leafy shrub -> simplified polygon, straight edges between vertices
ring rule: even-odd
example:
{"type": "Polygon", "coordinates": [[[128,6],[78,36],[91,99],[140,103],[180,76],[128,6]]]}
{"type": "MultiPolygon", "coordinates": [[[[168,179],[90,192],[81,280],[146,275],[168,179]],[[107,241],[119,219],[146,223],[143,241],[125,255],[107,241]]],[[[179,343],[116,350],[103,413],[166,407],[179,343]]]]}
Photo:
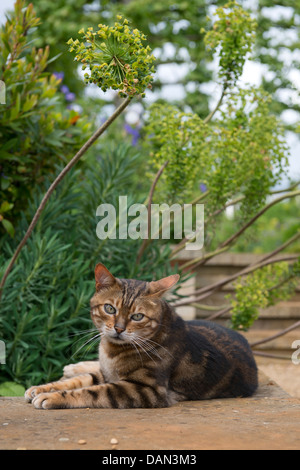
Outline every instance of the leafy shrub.
{"type": "Polygon", "coordinates": [[[259,308],[266,308],[273,305],[278,301],[288,299],[294,291],[298,283],[298,279],[294,276],[299,276],[300,260],[290,266],[286,263],[279,263],[275,266],[271,265],[260,269],[243,279],[239,279],[235,284],[235,299],[230,295],[226,297],[230,299],[232,307],[232,313],[230,321],[233,328],[247,330],[259,316],[259,308]]]}
{"type": "Polygon", "coordinates": [[[199,194],[199,186],[195,188],[195,184],[203,183],[208,193],[205,201],[207,217],[229,200],[241,194],[245,196],[240,207],[240,222],[254,213],[263,205],[270,190],[282,177],[287,167],[287,147],[280,122],[269,111],[270,98],[264,91],[251,88],[238,90],[234,89],[226,98],[219,118],[207,124],[193,113],[183,113],[175,107],[156,104],[151,107],[145,132],[147,146],[150,150],[149,164],[154,173],[166,161],[170,161],[160,181],[161,193],[167,198],[178,201],[183,197],[199,194]]]}
{"type": "Polygon", "coordinates": [[[29,39],[29,33],[32,28],[38,27],[39,21],[35,15],[32,4],[24,8],[24,0],[17,0],[14,13],[10,15],[0,34],[0,79],[6,84],[6,104],[0,106],[0,199],[3,203],[0,207],[0,221],[2,218],[2,228],[0,233],[4,232],[3,227],[12,236],[21,213],[26,207],[33,190],[33,181],[40,185],[46,176],[54,173],[58,164],[69,159],[86,139],[88,130],[90,126],[85,119],[72,110],[66,109],[62,95],[58,90],[60,82],[56,77],[45,72],[48,63],[49,47],[36,50],[29,39]]]}

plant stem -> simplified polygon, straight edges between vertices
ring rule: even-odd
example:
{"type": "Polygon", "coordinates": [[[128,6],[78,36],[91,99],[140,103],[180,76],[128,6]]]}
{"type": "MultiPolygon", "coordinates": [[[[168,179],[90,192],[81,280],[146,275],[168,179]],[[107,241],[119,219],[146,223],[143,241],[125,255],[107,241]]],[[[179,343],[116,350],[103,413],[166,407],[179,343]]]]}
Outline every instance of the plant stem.
{"type": "MultiPolygon", "coordinates": [[[[291,198],[300,195],[300,190],[290,192],[279,197],[279,198],[275,199],[265,206],[253,217],[242,227],[234,234],[222,243],[219,246],[214,252],[209,253],[201,258],[198,258],[185,264],[183,267],[188,267],[192,266],[191,270],[199,266],[207,262],[207,261],[221,252],[229,248],[232,243],[243,234],[246,229],[250,227],[253,223],[269,209],[274,205],[283,200],[287,198],[291,198]]],[[[273,256],[271,253],[268,257],[273,256]]],[[[278,250],[277,252],[282,250],[278,250]]]]}
{"type": "Polygon", "coordinates": [[[60,182],[82,156],[91,146],[104,132],[123,111],[127,107],[131,100],[131,97],[127,97],[114,112],[87,141],[69,162],[63,169],[49,187],[40,204],[23,238],[15,251],[13,256],[6,269],[0,283],[0,300],[1,300],[3,289],[7,278],[21,250],[26,243],[39,219],[46,204],[51,195],[60,182]]]}
{"type": "Polygon", "coordinates": [[[285,261],[292,261],[298,259],[299,255],[287,255],[286,257],[270,260],[262,260],[258,263],[251,265],[235,274],[228,277],[223,280],[202,288],[194,292],[193,297],[189,299],[184,299],[176,302],[172,305],[175,307],[180,306],[187,305],[191,303],[197,302],[202,299],[209,296],[216,290],[220,288],[241,276],[243,276],[252,272],[267,265],[285,261]]]}
{"type": "Polygon", "coordinates": [[[202,264],[202,262],[207,261],[211,258],[228,250],[230,248],[228,247],[222,247],[224,248],[219,248],[216,250],[198,258],[196,258],[193,260],[187,262],[181,266],[181,268],[182,270],[187,268],[191,266],[193,266],[192,269],[196,268],[199,264],[202,264]]]}
{"type": "Polygon", "coordinates": [[[289,327],[284,329],[273,335],[269,337],[262,340],[257,341],[250,344],[251,348],[252,347],[265,343],[272,341],[272,340],[284,335],[289,332],[297,328],[300,328],[300,320],[299,320],[289,327]]]}
{"type": "Polygon", "coordinates": [[[254,350],[252,351],[254,355],[265,357],[276,359],[289,360],[290,362],[291,358],[290,357],[282,355],[275,355],[270,353],[266,353],[254,350]]]}
{"type": "MultiPolygon", "coordinates": [[[[217,311],[218,314],[220,311],[220,307],[223,307],[221,306],[214,306],[203,304],[195,303],[191,303],[190,306],[194,307],[200,310],[209,311],[217,311]]],[[[211,317],[207,318],[210,319],[211,317]]],[[[227,309],[227,306],[226,307],[227,309]]]]}
{"type": "MultiPolygon", "coordinates": [[[[222,213],[227,208],[240,202],[245,199],[245,195],[240,195],[242,196],[239,196],[233,200],[228,202],[221,208],[217,210],[206,220],[205,225],[207,226],[208,222],[215,217],[222,213]]],[[[183,249],[185,246],[185,244],[190,243],[194,241],[195,237],[191,239],[187,240],[187,238],[185,238],[178,244],[176,248],[172,251],[171,256],[173,256],[183,249]]],[[[299,184],[299,181],[288,188],[284,189],[285,190],[274,191],[269,194],[272,195],[289,192],[296,188],[299,184]]],[[[196,200],[195,202],[192,202],[192,204],[199,201],[196,200]]],[[[207,193],[209,192],[208,190],[207,193]]]]}
{"type": "Polygon", "coordinates": [[[219,108],[222,103],[223,99],[225,95],[226,89],[227,88],[226,83],[223,87],[222,93],[220,98],[216,106],[203,121],[206,124],[210,121],[216,112],[219,108]]]}
{"type": "Polygon", "coordinates": [[[228,246],[229,245],[234,241],[250,226],[262,215],[270,208],[274,205],[283,200],[287,198],[291,198],[300,195],[300,190],[290,192],[279,197],[280,198],[275,199],[265,206],[253,217],[238,231],[233,235],[222,243],[220,247],[228,246]]]}
{"type": "Polygon", "coordinates": [[[136,260],[136,264],[138,264],[139,263],[146,248],[150,241],[151,233],[151,207],[155,188],[160,177],[167,165],[168,165],[169,161],[166,161],[161,167],[157,173],[151,187],[148,198],[148,208],[147,206],[148,214],[148,227],[147,225],[148,238],[143,240],[142,244],[139,250],[136,260]]]}
{"type": "Polygon", "coordinates": [[[207,318],[207,320],[211,321],[222,316],[226,313],[230,312],[232,308],[232,306],[231,305],[227,307],[212,315],[207,318]]]}

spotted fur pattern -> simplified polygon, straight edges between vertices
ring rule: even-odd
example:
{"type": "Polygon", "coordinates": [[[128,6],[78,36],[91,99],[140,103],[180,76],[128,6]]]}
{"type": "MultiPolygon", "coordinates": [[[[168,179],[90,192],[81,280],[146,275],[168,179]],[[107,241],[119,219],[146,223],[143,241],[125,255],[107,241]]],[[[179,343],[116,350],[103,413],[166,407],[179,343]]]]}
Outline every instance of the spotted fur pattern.
{"type": "Polygon", "coordinates": [[[95,271],[96,283],[96,292],[91,301],[91,317],[100,334],[99,361],[90,361],[66,366],[61,380],[44,385],[30,387],[25,394],[26,400],[33,403],[36,408],[78,408],[82,407],[97,408],[156,408],[167,407],[179,401],[251,396],[257,388],[257,368],[250,348],[244,337],[236,332],[207,321],[184,322],[161,296],[178,281],[178,275],[170,276],[159,281],[147,282],[115,278],[102,264],[98,264],[95,271]],[[106,312],[108,304],[111,313],[106,312]]]}

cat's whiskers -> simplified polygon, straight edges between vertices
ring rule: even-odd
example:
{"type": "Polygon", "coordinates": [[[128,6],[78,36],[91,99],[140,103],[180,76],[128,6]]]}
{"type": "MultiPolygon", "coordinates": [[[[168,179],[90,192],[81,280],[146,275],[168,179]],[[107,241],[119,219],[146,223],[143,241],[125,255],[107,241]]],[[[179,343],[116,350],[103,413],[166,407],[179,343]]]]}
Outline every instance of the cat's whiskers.
{"type": "Polygon", "coordinates": [[[143,360],[141,355],[134,341],[130,341],[129,344],[133,346],[135,349],[140,358],[142,366],[143,366],[143,360]]]}
{"type": "Polygon", "coordinates": [[[154,345],[155,345],[162,349],[167,353],[173,358],[175,357],[164,347],[160,344],[148,338],[142,337],[138,335],[136,335],[140,340],[145,342],[148,343],[153,343],[151,344],[150,344],[160,358],[161,359],[162,359],[159,355],[154,345]]]}
{"type": "MultiPolygon", "coordinates": [[[[77,336],[83,336],[81,335],[87,336],[89,334],[94,333],[99,330],[96,328],[90,328],[92,329],[81,330],[83,331],[73,333],[68,336],[72,337],[77,336]]],[[[79,338],[79,340],[81,339],[83,338],[79,338]]]]}
{"type": "Polygon", "coordinates": [[[162,360],[161,356],[158,353],[155,348],[151,345],[149,345],[145,339],[137,335],[134,335],[134,337],[132,337],[133,342],[139,346],[156,365],[156,361],[153,358],[153,354],[154,354],[162,360]]]}
{"type": "MultiPolygon", "coordinates": [[[[72,358],[84,347],[89,343],[94,340],[98,339],[99,337],[103,336],[103,333],[99,332],[98,334],[94,336],[84,343],[81,347],[77,349],[73,355],[70,357],[72,358]]],[[[94,344],[93,342],[92,347],[94,344]]]]}
{"type": "Polygon", "coordinates": [[[149,358],[150,359],[157,365],[156,361],[154,359],[150,353],[150,351],[146,349],[145,348],[143,344],[139,342],[140,341],[135,338],[133,341],[149,358]]]}

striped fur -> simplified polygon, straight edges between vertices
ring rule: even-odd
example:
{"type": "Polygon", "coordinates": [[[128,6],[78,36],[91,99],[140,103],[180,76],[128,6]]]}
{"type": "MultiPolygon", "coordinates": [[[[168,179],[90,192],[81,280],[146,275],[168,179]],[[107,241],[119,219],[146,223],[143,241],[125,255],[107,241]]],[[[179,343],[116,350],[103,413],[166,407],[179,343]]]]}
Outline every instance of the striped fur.
{"type": "Polygon", "coordinates": [[[178,281],[178,276],[172,276],[151,283],[140,281],[114,278],[104,266],[100,264],[96,268],[96,292],[91,301],[91,317],[101,336],[99,351],[99,361],[83,362],[65,367],[63,377],[60,381],[40,386],[34,386],[26,391],[25,398],[39,408],[77,408],[81,407],[100,408],[156,408],[167,407],[179,401],[234,397],[243,397],[252,395],[257,387],[257,368],[250,348],[243,336],[236,332],[206,321],[184,322],[161,296],[178,281]],[[105,305],[113,306],[114,313],[107,313],[105,305]],[[144,314],[142,318],[134,314],[144,314]]]}

